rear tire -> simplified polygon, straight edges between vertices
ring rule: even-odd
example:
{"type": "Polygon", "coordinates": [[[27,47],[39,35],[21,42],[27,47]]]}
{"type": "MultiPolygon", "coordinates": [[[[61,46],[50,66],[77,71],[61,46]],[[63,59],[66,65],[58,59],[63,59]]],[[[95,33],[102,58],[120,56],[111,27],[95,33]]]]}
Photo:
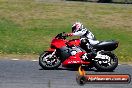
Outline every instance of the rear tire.
{"type": "Polygon", "coordinates": [[[50,56],[51,54],[50,52],[44,52],[40,55],[40,57],[39,57],[39,64],[42,68],[47,70],[57,69],[61,65],[61,62],[60,59],[57,58],[55,55],[54,58],[48,58],[48,56],[50,56]],[[46,58],[47,57],[47,58],[46,58]],[[53,64],[53,65],[52,65],[53,64]]]}
{"type": "Polygon", "coordinates": [[[110,57],[110,63],[113,59],[114,64],[113,62],[110,66],[103,66],[103,65],[98,62],[100,61],[96,61],[94,64],[95,68],[99,71],[111,71],[115,70],[115,69],[118,65],[118,59],[116,55],[110,52],[106,54],[106,55],[110,57]]]}

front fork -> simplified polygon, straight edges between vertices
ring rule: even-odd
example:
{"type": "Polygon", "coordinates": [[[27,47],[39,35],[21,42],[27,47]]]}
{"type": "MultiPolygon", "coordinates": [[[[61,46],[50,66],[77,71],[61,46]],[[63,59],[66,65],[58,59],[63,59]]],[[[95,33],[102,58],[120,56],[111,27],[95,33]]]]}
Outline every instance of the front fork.
{"type": "Polygon", "coordinates": [[[50,56],[51,59],[52,57],[56,52],[56,49],[55,49],[50,56]]]}

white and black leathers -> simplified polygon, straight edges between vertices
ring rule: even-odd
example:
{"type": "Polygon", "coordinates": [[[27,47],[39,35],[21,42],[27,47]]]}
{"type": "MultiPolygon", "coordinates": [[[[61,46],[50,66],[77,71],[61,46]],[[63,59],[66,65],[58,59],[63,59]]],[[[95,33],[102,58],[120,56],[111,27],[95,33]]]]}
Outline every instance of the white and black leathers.
{"type": "MultiPolygon", "coordinates": [[[[73,36],[80,36],[80,40],[87,39],[91,45],[94,45],[100,42],[98,40],[97,41],[94,35],[91,33],[93,32],[91,32],[86,28],[82,28],[84,27],[80,28],[79,30],[75,30],[71,33],[73,33],[73,36]]],[[[87,43],[87,45],[88,45],[88,44],[87,43]]]]}

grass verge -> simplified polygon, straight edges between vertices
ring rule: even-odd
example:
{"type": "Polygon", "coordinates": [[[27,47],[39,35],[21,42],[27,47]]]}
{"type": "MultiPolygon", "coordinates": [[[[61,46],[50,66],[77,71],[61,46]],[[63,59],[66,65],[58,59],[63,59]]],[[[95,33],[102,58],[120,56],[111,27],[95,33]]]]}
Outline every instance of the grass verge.
{"type": "Polygon", "coordinates": [[[103,4],[84,2],[70,2],[66,1],[58,2],[39,2],[39,0],[22,0],[24,1],[16,0],[0,0],[0,52],[1,56],[4,55],[10,54],[15,55],[25,55],[23,54],[30,55],[36,55],[40,54],[43,50],[46,50],[49,46],[51,39],[57,34],[64,31],[66,32],[70,32],[71,30],[71,24],[76,21],[80,21],[84,23],[84,25],[88,28],[94,33],[98,40],[106,40],[115,39],[119,41],[120,43],[118,48],[115,52],[119,58],[119,61],[129,62],[132,61],[132,38],[132,24],[132,19],[131,21],[132,15],[132,10],[131,12],[132,7],[131,5],[121,4],[103,4]]]}

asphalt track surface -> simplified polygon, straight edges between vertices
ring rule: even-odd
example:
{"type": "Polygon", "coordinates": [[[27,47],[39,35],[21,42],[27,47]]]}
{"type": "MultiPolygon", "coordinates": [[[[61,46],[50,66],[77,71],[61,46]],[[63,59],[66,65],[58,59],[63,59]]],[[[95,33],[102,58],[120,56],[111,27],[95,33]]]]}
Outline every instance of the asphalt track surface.
{"type": "MultiPolygon", "coordinates": [[[[78,72],[76,71],[71,70],[63,68],[60,67],[58,70],[44,70],[38,65],[38,61],[33,61],[15,60],[17,61],[11,60],[0,60],[0,88],[132,88],[132,82],[131,82],[128,84],[86,84],[83,86],[78,85],[76,81],[76,76],[78,72]]],[[[114,72],[98,72],[94,69],[86,71],[88,72],[86,73],[93,74],[91,73],[98,74],[128,74],[132,75],[132,66],[128,65],[119,65],[114,72]]]]}

